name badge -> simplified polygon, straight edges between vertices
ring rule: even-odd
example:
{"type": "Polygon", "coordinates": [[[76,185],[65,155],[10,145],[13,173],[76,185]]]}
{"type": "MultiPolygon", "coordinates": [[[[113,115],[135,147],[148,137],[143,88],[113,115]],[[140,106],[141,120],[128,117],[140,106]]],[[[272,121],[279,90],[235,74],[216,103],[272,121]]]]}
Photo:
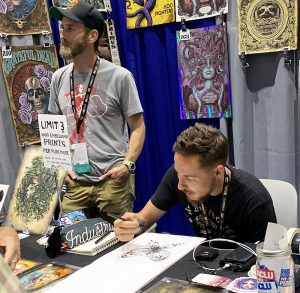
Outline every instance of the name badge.
{"type": "Polygon", "coordinates": [[[86,173],[91,171],[90,164],[89,165],[87,150],[86,143],[77,143],[72,145],[72,149],[74,150],[73,159],[73,163],[74,169],[76,173],[86,173]]]}

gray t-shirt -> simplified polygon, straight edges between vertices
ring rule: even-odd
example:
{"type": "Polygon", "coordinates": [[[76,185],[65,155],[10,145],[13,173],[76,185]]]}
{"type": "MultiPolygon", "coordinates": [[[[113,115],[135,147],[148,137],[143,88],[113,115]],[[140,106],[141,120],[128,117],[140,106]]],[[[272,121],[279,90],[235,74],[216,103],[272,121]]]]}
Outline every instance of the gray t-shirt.
{"type": "MultiPolygon", "coordinates": [[[[143,112],[134,80],[132,74],[126,69],[109,62],[102,59],[100,64],[90,97],[87,111],[80,133],[78,134],[75,120],[71,105],[70,92],[70,74],[73,68],[73,63],[57,70],[53,75],[51,84],[50,99],[48,108],[51,113],[67,115],[68,129],[71,144],[78,142],[85,142],[87,146],[88,155],[91,168],[91,173],[80,174],[78,179],[84,181],[99,181],[99,177],[112,168],[122,163],[127,152],[129,139],[128,134],[128,130],[125,118],[135,114],[143,112]]],[[[74,69],[75,93],[76,106],[78,114],[80,115],[83,101],[91,73],[77,73],[74,69]]]]}

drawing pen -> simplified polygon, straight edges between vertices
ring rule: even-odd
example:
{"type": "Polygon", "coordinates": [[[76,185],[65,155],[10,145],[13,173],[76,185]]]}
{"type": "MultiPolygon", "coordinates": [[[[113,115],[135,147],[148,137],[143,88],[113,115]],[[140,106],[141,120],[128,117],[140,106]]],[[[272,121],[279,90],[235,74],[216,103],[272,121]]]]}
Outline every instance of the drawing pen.
{"type": "Polygon", "coordinates": [[[95,242],[95,244],[97,244],[102,240],[109,235],[111,231],[107,231],[107,232],[100,236],[95,242]]]}
{"type": "MultiPolygon", "coordinates": [[[[108,216],[113,219],[115,219],[113,220],[119,219],[123,221],[129,221],[129,220],[122,217],[120,217],[116,215],[109,213],[107,213],[107,217],[108,216]]],[[[143,224],[139,223],[139,226],[143,228],[145,227],[143,224]]]]}

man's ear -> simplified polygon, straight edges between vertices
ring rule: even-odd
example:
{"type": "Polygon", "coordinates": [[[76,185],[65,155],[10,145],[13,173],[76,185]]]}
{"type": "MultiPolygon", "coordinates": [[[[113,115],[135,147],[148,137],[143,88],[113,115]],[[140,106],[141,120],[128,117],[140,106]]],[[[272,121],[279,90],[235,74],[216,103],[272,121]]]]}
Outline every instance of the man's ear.
{"type": "Polygon", "coordinates": [[[99,33],[96,29],[92,29],[89,34],[88,40],[90,41],[88,42],[95,43],[97,41],[99,33]]]}
{"type": "Polygon", "coordinates": [[[215,167],[215,171],[216,177],[217,177],[221,176],[223,179],[224,174],[223,176],[224,172],[224,166],[220,164],[215,167]]]}

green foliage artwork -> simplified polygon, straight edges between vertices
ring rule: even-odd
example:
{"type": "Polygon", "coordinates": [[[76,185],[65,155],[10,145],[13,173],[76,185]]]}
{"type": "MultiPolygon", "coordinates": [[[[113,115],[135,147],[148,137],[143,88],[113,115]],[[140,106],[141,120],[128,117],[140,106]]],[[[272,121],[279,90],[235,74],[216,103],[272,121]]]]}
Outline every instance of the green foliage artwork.
{"type": "Polygon", "coordinates": [[[43,161],[43,157],[35,157],[32,161],[31,166],[25,168],[27,169],[22,180],[17,192],[17,203],[15,209],[16,212],[19,217],[26,222],[28,221],[37,220],[37,221],[42,219],[44,214],[49,210],[52,198],[52,194],[57,190],[57,171],[44,167],[43,161]]]}
{"type": "Polygon", "coordinates": [[[52,169],[44,167],[41,146],[31,145],[26,148],[16,181],[14,189],[9,206],[8,213],[4,224],[11,226],[20,231],[27,230],[31,233],[36,234],[41,234],[46,231],[53,215],[56,206],[63,182],[65,172],[61,170],[52,169]]]}

